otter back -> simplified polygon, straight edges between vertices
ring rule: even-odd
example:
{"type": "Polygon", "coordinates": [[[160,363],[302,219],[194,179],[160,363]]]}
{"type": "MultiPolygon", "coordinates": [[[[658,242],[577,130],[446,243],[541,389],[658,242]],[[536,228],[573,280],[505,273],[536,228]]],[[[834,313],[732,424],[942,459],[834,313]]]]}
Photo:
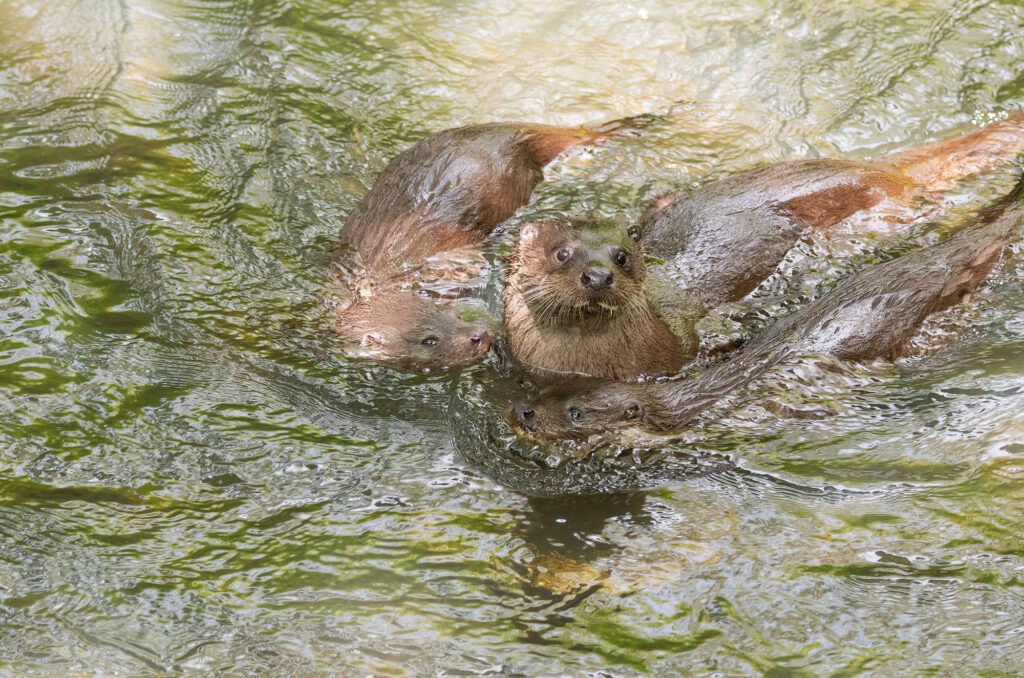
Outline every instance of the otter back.
{"type": "Polygon", "coordinates": [[[708,308],[745,297],[773,272],[796,241],[812,229],[827,229],[854,215],[875,212],[878,219],[908,223],[925,215],[924,202],[953,187],[957,181],[1009,161],[1024,152],[1024,113],[1018,113],[967,135],[885,157],[871,164],[835,159],[797,160],[753,169],[685,193],[660,195],[641,217],[638,224],[647,252],[668,262],[658,274],[669,278],[694,300],[708,308]]]}
{"type": "Polygon", "coordinates": [[[543,179],[542,168],[568,146],[596,138],[594,134],[581,130],[523,123],[491,123],[441,131],[422,140],[391,161],[341,229],[341,239],[357,250],[367,268],[382,273],[440,252],[482,242],[493,229],[528,201],[533,189],[543,179]]]}

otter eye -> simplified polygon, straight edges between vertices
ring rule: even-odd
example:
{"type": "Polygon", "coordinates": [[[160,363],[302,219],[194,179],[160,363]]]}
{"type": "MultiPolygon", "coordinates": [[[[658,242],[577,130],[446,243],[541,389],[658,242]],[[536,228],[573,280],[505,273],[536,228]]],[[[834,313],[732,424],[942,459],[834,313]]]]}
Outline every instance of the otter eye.
{"type": "Polygon", "coordinates": [[[427,337],[422,340],[421,344],[427,346],[431,346],[436,345],[438,341],[438,337],[432,335],[427,337]]]}
{"type": "Polygon", "coordinates": [[[615,255],[615,260],[617,264],[621,267],[625,267],[628,261],[628,256],[625,251],[620,249],[615,255]]]}
{"type": "Polygon", "coordinates": [[[564,248],[559,250],[556,254],[556,258],[558,261],[563,263],[568,260],[571,254],[570,250],[564,248]]]}
{"type": "Polygon", "coordinates": [[[641,411],[640,406],[634,404],[627,408],[625,412],[625,417],[628,421],[636,418],[640,415],[641,411]]]}
{"type": "Polygon", "coordinates": [[[571,407],[569,410],[569,415],[571,419],[575,421],[580,419],[582,416],[582,412],[579,408],[575,407],[571,407]]]}

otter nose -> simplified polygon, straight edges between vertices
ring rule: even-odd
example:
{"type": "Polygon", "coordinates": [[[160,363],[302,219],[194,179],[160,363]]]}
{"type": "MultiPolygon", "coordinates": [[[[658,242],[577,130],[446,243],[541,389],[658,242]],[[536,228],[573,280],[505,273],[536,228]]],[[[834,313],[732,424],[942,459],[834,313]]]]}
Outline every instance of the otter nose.
{"type": "Polygon", "coordinates": [[[607,269],[599,267],[591,267],[584,270],[581,276],[580,280],[583,287],[595,291],[600,291],[611,287],[613,283],[614,279],[612,272],[607,269]]]}
{"type": "Polygon", "coordinates": [[[535,412],[526,401],[521,401],[513,407],[513,411],[517,420],[525,426],[528,426],[531,422],[535,415],[535,412]]]}
{"type": "Polygon", "coordinates": [[[493,333],[488,328],[483,328],[473,333],[469,338],[470,343],[474,346],[485,350],[490,347],[494,337],[493,333]]]}

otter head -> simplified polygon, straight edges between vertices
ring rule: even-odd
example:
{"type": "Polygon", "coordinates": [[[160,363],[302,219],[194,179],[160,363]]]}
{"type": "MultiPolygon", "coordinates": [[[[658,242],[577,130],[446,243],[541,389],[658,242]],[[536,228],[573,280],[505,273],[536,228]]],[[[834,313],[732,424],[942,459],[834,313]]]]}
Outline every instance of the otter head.
{"type": "Polygon", "coordinates": [[[466,322],[458,317],[452,308],[437,304],[410,291],[394,290],[377,293],[340,312],[334,324],[335,329],[353,345],[353,353],[360,357],[367,357],[399,369],[435,369],[465,365],[475,362],[487,352],[494,338],[493,333],[483,324],[466,322]]]}
{"type": "Polygon", "coordinates": [[[642,248],[634,232],[611,219],[584,219],[575,218],[546,220],[527,224],[522,227],[509,273],[517,273],[514,285],[535,318],[541,322],[551,321],[563,327],[574,322],[611,317],[630,306],[645,302],[644,288],[647,273],[642,248]]]}
{"type": "Polygon", "coordinates": [[[513,406],[511,416],[515,425],[528,435],[540,439],[570,439],[585,440],[592,436],[614,430],[639,426],[643,424],[647,409],[638,386],[614,382],[603,382],[595,385],[581,386],[577,383],[562,384],[544,389],[534,398],[528,401],[522,401],[513,406]]]}

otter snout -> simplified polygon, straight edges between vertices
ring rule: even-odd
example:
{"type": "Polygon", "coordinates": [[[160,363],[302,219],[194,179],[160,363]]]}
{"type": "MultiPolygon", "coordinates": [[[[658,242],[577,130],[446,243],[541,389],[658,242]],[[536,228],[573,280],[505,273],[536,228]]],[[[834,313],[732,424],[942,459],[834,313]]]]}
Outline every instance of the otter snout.
{"type": "Polygon", "coordinates": [[[481,354],[487,351],[493,342],[494,338],[493,332],[487,328],[482,328],[475,331],[469,336],[469,343],[481,354]]]}
{"type": "Polygon", "coordinates": [[[613,285],[614,279],[613,273],[608,269],[601,267],[588,267],[581,275],[580,281],[582,286],[587,289],[597,292],[608,289],[613,285]]]}
{"type": "Polygon", "coordinates": [[[535,424],[536,412],[527,401],[520,401],[513,406],[513,414],[517,422],[526,430],[532,431],[535,424]]]}

